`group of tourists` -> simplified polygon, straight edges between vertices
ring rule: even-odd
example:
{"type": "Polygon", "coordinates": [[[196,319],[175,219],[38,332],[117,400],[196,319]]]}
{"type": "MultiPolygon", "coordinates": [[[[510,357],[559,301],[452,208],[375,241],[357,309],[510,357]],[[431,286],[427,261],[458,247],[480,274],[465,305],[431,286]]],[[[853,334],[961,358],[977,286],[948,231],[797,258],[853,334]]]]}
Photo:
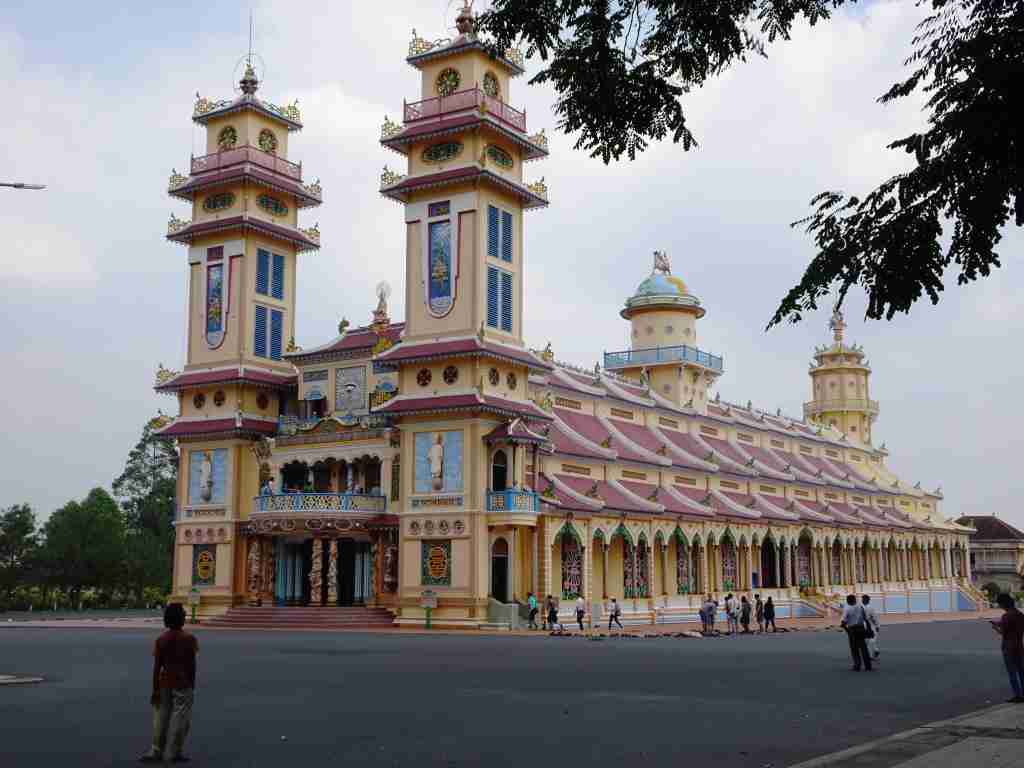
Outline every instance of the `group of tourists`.
{"type": "MultiPolygon", "coordinates": [[[[558,629],[564,631],[565,627],[558,618],[558,602],[549,594],[545,599],[543,616],[540,628],[553,630],[558,629]]],[[[530,591],[527,596],[528,616],[528,629],[538,630],[537,619],[539,609],[537,597],[530,591]]],[[[575,603],[575,617],[581,632],[585,630],[583,620],[586,613],[585,604],[582,596],[578,596],[575,603]]]]}
{"type": "MultiPolygon", "coordinates": [[[[772,633],[778,631],[775,622],[776,610],[771,596],[764,602],[759,594],[755,594],[753,604],[744,594],[738,598],[729,592],[724,599],[724,611],[727,623],[727,635],[734,636],[738,634],[755,634],[751,627],[751,619],[757,622],[757,634],[766,633],[770,625],[772,633]]],[[[715,634],[715,624],[719,609],[719,602],[709,594],[705,598],[698,612],[702,626],[702,633],[706,635],[715,634]]]]}
{"type": "Polygon", "coordinates": [[[877,661],[879,657],[878,638],[880,623],[876,609],[870,604],[871,600],[869,594],[862,595],[860,604],[854,594],[847,595],[847,604],[843,611],[840,625],[847,633],[851,655],[853,660],[853,671],[859,671],[863,668],[867,671],[872,671],[872,660],[877,661]]]}

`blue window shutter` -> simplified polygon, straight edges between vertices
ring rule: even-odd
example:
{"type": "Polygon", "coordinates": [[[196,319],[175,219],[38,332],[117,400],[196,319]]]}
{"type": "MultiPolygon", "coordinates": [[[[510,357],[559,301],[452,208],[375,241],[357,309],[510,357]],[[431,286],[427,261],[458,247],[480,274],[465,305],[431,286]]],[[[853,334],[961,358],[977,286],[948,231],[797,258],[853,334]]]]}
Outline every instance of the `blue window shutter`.
{"type": "Polygon", "coordinates": [[[502,235],[501,239],[502,243],[501,253],[501,257],[505,262],[512,262],[512,214],[506,211],[502,211],[502,235]]]}
{"type": "Polygon", "coordinates": [[[501,327],[503,331],[512,332],[512,274],[505,272],[501,272],[501,327]]]}
{"type": "Polygon", "coordinates": [[[255,308],[254,339],[254,355],[258,357],[267,357],[267,308],[258,304],[255,308]]]}
{"type": "Polygon", "coordinates": [[[498,328],[499,324],[499,287],[498,270],[493,267],[488,267],[487,302],[488,300],[487,313],[487,325],[494,328],[498,328]]]}
{"type": "Polygon", "coordinates": [[[261,249],[257,251],[256,291],[256,293],[265,295],[268,293],[270,262],[270,253],[261,249]]]}
{"type": "Polygon", "coordinates": [[[488,255],[494,258],[498,258],[499,254],[499,212],[497,208],[493,206],[488,206],[488,255]]]}
{"type": "Polygon", "coordinates": [[[284,271],[285,261],[284,256],[277,254],[273,254],[273,263],[271,289],[273,298],[284,299],[284,271]]]}
{"type": "Polygon", "coordinates": [[[278,310],[271,310],[270,347],[270,357],[276,360],[280,360],[282,356],[283,313],[278,310]]]}

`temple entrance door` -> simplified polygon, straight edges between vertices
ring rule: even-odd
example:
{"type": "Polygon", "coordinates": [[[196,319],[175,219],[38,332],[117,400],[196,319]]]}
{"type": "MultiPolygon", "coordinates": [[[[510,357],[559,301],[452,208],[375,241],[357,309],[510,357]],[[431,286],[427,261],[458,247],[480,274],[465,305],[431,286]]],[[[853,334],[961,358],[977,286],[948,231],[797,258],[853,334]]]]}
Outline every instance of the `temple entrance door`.
{"type": "Polygon", "coordinates": [[[761,548],[761,586],[765,588],[775,587],[779,587],[778,575],[776,572],[776,549],[774,543],[769,541],[764,541],[761,548]]]}
{"type": "Polygon", "coordinates": [[[277,605],[307,605],[310,597],[309,584],[309,575],[311,563],[312,541],[296,542],[282,538],[275,539],[275,569],[274,600],[277,605]]]}
{"type": "Polygon", "coordinates": [[[504,603],[508,602],[508,545],[505,539],[500,538],[495,541],[492,549],[491,568],[492,595],[495,600],[504,603]]]}
{"type": "Polygon", "coordinates": [[[337,573],[338,577],[338,605],[343,606],[364,605],[373,598],[371,552],[369,543],[350,539],[339,539],[337,543],[338,549],[337,573]]]}

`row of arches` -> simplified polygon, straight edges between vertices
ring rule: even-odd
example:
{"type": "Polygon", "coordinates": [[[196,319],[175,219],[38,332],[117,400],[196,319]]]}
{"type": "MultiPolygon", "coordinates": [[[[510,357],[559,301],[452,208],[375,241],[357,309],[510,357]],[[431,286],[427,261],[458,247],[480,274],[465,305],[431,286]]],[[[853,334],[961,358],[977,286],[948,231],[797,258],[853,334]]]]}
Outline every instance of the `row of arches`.
{"type": "MultiPolygon", "coordinates": [[[[961,577],[967,573],[967,552],[963,546],[941,547],[938,542],[898,543],[893,539],[883,544],[866,540],[834,538],[816,541],[807,529],[797,537],[775,536],[770,532],[762,537],[735,536],[728,528],[718,539],[713,535],[688,537],[678,528],[669,537],[658,531],[650,544],[645,531],[635,535],[622,523],[607,537],[601,529],[594,532],[591,549],[592,597],[642,598],[661,595],[752,590],[762,588],[851,586],[855,584],[961,577]]],[[[576,527],[566,522],[558,532],[551,547],[553,578],[557,572],[562,599],[572,599],[585,593],[586,549],[576,527]]]]}

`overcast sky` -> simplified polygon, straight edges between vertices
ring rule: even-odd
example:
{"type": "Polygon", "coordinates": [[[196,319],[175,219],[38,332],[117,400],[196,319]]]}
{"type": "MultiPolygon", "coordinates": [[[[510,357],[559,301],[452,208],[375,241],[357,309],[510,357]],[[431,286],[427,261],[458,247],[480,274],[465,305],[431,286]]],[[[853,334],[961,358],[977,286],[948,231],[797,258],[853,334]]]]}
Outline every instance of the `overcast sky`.
{"type": "MultiPolygon", "coordinates": [[[[165,195],[170,169],[187,170],[190,152],[202,153],[202,134],[190,121],[195,92],[215,98],[232,97],[237,63],[247,46],[247,8],[207,1],[169,10],[131,4],[26,5],[0,15],[0,102],[5,105],[6,138],[0,144],[0,179],[46,183],[46,192],[0,191],[0,324],[0,355],[6,372],[0,404],[0,507],[25,500],[43,515],[97,485],[109,486],[156,408],[174,412],[176,401],[151,391],[156,365],[183,366],[186,249],[164,241],[168,214],[190,218],[188,206],[165,195]]],[[[509,101],[527,111],[529,131],[548,130],[552,157],[527,166],[528,178],[546,177],[552,205],[526,216],[526,341],[536,348],[550,340],[558,358],[592,368],[602,352],[628,347],[628,324],[617,315],[623,300],[650,271],[652,249],[668,250],[673,266],[708,310],[699,326],[700,346],[725,358],[721,397],[798,416],[809,393],[807,366],[814,345],[829,340],[826,310],[798,325],[763,331],[778,302],[813,254],[809,238],[787,224],[807,214],[809,198],[827,188],[863,194],[906,161],[883,146],[921,124],[920,101],[882,107],[875,99],[901,76],[913,27],[923,14],[910,0],[864,4],[812,29],[799,25],[792,38],[684,100],[701,148],[688,154],[669,142],[654,146],[634,162],[607,166],[572,149],[574,138],[555,131],[551,91],[516,80],[509,101]]],[[[319,220],[323,249],[300,257],[296,342],[307,347],[331,339],[343,314],[357,325],[369,321],[378,280],[392,282],[392,317],[402,317],[404,239],[401,208],[377,194],[382,165],[403,168],[402,158],[378,145],[383,116],[400,119],[403,99],[419,99],[419,74],[404,62],[411,28],[430,38],[446,36],[445,0],[378,3],[288,1],[256,4],[256,48],[267,64],[260,96],[281,104],[299,98],[305,129],[291,140],[290,159],[302,161],[307,180],[322,178],[325,204],[302,215],[304,227],[319,220]]],[[[862,322],[863,295],[850,294],[847,338],[865,346],[874,372],[871,387],[882,408],[874,435],[892,451],[890,464],[905,480],[945,490],[944,515],[995,513],[1024,527],[1020,386],[1024,364],[1016,352],[1024,325],[1020,230],[1012,230],[999,246],[1005,266],[980,284],[958,289],[953,278],[938,307],[925,304],[891,322],[862,322]]]]}

